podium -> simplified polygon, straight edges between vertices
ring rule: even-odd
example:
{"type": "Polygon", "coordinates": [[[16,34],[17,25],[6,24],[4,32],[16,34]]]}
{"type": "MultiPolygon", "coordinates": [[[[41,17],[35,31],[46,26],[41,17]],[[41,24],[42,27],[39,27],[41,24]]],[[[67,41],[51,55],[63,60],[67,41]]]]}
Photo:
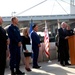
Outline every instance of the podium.
{"type": "Polygon", "coordinates": [[[70,36],[68,40],[69,46],[69,51],[70,57],[71,65],[75,65],[75,35],[71,36],[70,36]]]}

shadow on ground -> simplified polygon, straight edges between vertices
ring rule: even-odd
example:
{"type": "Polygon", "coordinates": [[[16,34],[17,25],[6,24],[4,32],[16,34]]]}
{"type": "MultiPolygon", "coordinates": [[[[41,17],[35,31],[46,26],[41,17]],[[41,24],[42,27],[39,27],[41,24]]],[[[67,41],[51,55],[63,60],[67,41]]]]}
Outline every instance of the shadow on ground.
{"type": "MultiPolygon", "coordinates": [[[[75,69],[74,68],[70,68],[70,66],[63,67],[61,66],[60,65],[57,61],[54,61],[50,63],[46,62],[39,63],[39,65],[43,66],[39,69],[33,69],[32,67],[32,72],[27,72],[24,67],[25,66],[21,66],[21,70],[24,71],[25,71],[26,74],[24,75],[75,75],[75,69]]],[[[6,69],[6,71],[5,75],[10,75],[10,70],[8,69],[6,69]]]]}

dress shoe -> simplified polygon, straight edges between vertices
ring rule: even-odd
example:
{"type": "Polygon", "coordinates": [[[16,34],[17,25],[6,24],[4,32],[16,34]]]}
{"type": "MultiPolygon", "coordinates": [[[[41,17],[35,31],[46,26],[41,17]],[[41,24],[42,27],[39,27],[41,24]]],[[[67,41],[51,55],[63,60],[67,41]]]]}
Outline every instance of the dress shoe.
{"type": "Polygon", "coordinates": [[[33,66],[33,68],[38,69],[41,67],[39,66],[33,66]]]}
{"type": "Polygon", "coordinates": [[[61,64],[61,66],[65,66],[65,64],[61,64]]]}
{"type": "Polygon", "coordinates": [[[16,70],[16,74],[19,75],[24,75],[25,73],[20,71],[19,69],[17,72],[16,70]]]}
{"type": "Polygon", "coordinates": [[[11,75],[16,75],[16,73],[11,71],[11,75]]]}
{"type": "Polygon", "coordinates": [[[70,65],[72,64],[66,63],[64,64],[66,65],[70,65]]]}
{"type": "Polygon", "coordinates": [[[65,63],[64,62],[60,62],[61,66],[65,66],[65,63]]]}
{"type": "Polygon", "coordinates": [[[11,70],[11,75],[16,75],[16,71],[15,73],[14,69],[11,70]]]}
{"type": "Polygon", "coordinates": [[[42,67],[40,66],[38,65],[38,67],[42,67]]]}

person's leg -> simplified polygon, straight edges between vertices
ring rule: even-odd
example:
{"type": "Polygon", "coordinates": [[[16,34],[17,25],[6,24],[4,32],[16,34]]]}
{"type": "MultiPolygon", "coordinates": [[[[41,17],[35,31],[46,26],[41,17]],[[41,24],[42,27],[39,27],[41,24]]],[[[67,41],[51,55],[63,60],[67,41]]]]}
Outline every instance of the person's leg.
{"type": "Polygon", "coordinates": [[[69,53],[67,52],[65,52],[65,65],[72,65],[68,62],[69,58],[69,53]]]}
{"type": "Polygon", "coordinates": [[[60,53],[58,51],[58,61],[60,61],[60,53]]]}
{"type": "Polygon", "coordinates": [[[30,69],[30,57],[28,57],[28,65],[30,69]]]}
{"type": "Polygon", "coordinates": [[[29,65],[29,57],[25,57],[25,64],[26,68],[27,68],[31,67],[29,65]]]}
{"type": "Polygon", "coordinates": [[[34,67],[38,66],[38,62],[37,64],[38,60],[39,50],[37,50],[34,52],[33,61],[33,67],[34,67]]]}
{"type": "Polygon", "coordinates": [[[29,62],[30,64],[30,57],[25,57],[25,68],[27,71],[31,71],[30,66],[29,62]]]}
{"type": "Polygon", "coordinates": [[[28,60],[29,56],[28,58],[28,53],[24,52],[24,60],[25,68],[29,68],[29,62],[28,60]]]}
{"type": "Polygon", "coordinates": [[[65,66],[64,61],[64,54],[62,50],[60,53],[60,64],[63,66],[65,66]]]}
{"type": "Polygon", "coordinates": [[[5,72],[5,63],[3,62],[0,63],[0,75],[4,75],[4,72],[5,72]],[[2,64],[1,64],[2,63],[2,64]]]}
{"type": "Polygon", "coordinates": [[[1,59],[0,64],[0,75],[4,75],[6,62],[6,54],[1,55],[0,53],[0,61],[1,59]]]}
{"type": "Polygon", "coordinates": [[[17,72],[19,69],[21,56],[20,55],[20,50],[18,49],[16,53],[16,68],[17,72]]]}
{"type": "Polygon", "coordinates": [[[14,70],[16,62],[16,55],[15,51],[11,50],[13,51],[10,51],[10,65],[11,75],[15,75],[15,71],[14,70]]]}
{"type": "Polygon", "coordinates": [[[35,51],[33,58],[33,66],[37,66],[37,53],[35,51]]]}
{"type": "Polygon", "coordinates": [[[21,72],[19,68],[21,67],[19,67],[20,65],[20,61],[21,57],[20,52],[20,48],[17,48],[16,53],[16,74],[20,74],[18,75],[22,74],[26,74],[23,72],[21,72]]]}
{"type": "Polygon", "coordinates": [[[58,63],[60,60],[60,56],[59,47],[58,50],[58,63]]]}

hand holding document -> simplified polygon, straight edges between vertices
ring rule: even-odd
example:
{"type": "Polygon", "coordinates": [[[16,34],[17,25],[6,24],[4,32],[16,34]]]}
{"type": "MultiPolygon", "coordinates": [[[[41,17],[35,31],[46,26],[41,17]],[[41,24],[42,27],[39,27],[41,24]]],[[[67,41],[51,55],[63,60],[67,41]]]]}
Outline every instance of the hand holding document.
{"type": "Polygon", "coordinates": [[[28,52],[32,52],[32,45],[26,45],[26,48],[28,52]]]}

